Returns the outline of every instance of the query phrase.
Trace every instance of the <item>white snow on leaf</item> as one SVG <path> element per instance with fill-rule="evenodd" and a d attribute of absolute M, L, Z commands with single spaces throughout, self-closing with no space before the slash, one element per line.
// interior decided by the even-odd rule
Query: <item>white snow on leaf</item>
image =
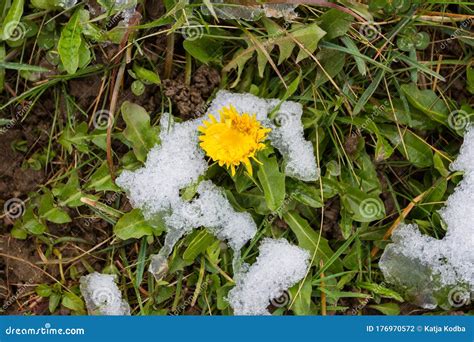
<path fill-rule="evenodd" d="M 416 225 L 402 225 L 392 234 L 393 243 L 388 245 L 383 254 L 379 265 L 387 281 L 405 287 L 415 302 L 426 308 L 435 308 L 440 302 L 437 292 L 459 286 L 467 291 L 474 291 L 474 211 L 471 205 L 474 201 L 474 128 L 470 128 L 465 134 L 464 141 L 457 159 L 451 166 L 453 170 L 465 172 L 464 177 L 453 193 L 448 199 L 444 208 L 439 211 L 447 226 L 447 231 L 445 237 L 439 240 L 422 234 Z M 453 301 L 452 297 L 447 299 Z M 423 277 L 418 276 L 423 273 Z"/>
<path fill-rule="evenodd" d="M 299 247 L 292 245 L 285 239 L 274 239 L 266 238 L 262 242 L 259 248 L 259 255 L 255 263 L 246 271 L 236 277 L 237 282 L 236 287 L 229 291 L 228 300 L 232 307 L 235 315 L 269 315 L 267 308 L 270 304 L 271 300 L 279 297 L 285 291 L 302 279 L 306 274 L 309 267 L 309 262 L 310 256 L 307 251 Z"/>
<path fill-rule="evenodd" d="M 130 308 L 128 303 L 122 299 L 122 295 L 116 283 L 116 275 L 104 274 L 96 272 L 85 276 L 80 277 L 80 289 L 85 301 L 88 312 L 91 315 L 130 315 Z"/>
<path fill-rule="evenodd" d="M 244 244 L 248 241 L 255 235 L 257 228 L 250 214 L 245 212 L 236 212 L 228 201 L 221 190 L 210 181 L 202 181 L 198 188 L 198 193 L 199 197 L 176 208 L 170 216 L 165 218 L 165 221 L 170 228 L 182 231 L 190 230 L 201 227 L 206 227 L 221 240 L 227 240 L 230 246 L 236 251 L 240 250 Z"/>
<path fill-rule="evenodd" d="M 262 99 L 250 94 L 236 94 L 220 90 L 204 117 L 180 123 L 173 123 L 170 115 L 164 114 L 161 119 L 160 144 L 154 147 L 149 153 L 144 167 L 135 171 L 123 171 L 115 182 L 127 192 L 132 207 L 143 210 L 145 218 L 152 220 L 156 215 L 164 216 L 168 229 L 164 245 L 158 254 L 152 257 L 150 271 L 156 275 L 166 270 L 166 260 L 175 245 L 182 236 L 199 227 L 206 227 L 219 238 L 227 241 L 234 250 L 234 266 L 238 265 L 237 261 L 241 247 L 255 235 L 257 228 L 249 213 L 239 213 L 235 211 L 219 189 L 210 182 L 202 182 L 198 189 L 198 198 L 186 203 L 180 196 L 180 190 L 197 183 L 208 167 L 204 152 L 199 146 L 198 127 L 212 114 L 219 118 L 218 111 L 224 107 L 232 105 L 241 113 L 255 114 L 265 127 L 273 128 L 269 138 L 274 147 L 286 158 L 286 175 L 307 181 L 316 180 L 319 176 L 312 144 L 304 139 L 303 127 L 301 122 L 302 106 L 296 102 Z M 268 118 L 271 112 L 275 115 L 274 121 Z"/>
<path fill-rule="evenodd" d="M 161 119 L 161 130 L 160 135 L 161 143 L 153 148 L 149 153 L 144 167 L 135 171 L 123 171 L 116 181 L 117 185 L 126 190 L 131 203 L 134 208 L 140 208 L 146 218 L 152 218 L 155 214 L 168 211 L 181 205 L 181 201 L 179 191 L 197 181 L 199 176 L 203 175 L 208 167 L 204 154 L 198 143 L 197 128 L 200 122 L 192 121 L 173 124 L 170 114 L 164 114 Z"/>

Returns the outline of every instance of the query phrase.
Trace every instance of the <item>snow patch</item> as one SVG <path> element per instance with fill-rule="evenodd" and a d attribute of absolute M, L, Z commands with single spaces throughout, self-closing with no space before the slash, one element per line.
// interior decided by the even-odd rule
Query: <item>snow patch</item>
<path fill-rule="evenodd" d="M 140 208 L 146 218 L 150 219 L 157 214 L 168 211 L 181 205 L 181 201 L 179 191 L 197 181 L 199 176 L 203 175 L 208 167 L 204 153 L 198 146 L 197 128 L 200 122 L 190 121 L 172 124 L 172 117 L 166 113 L 162 116 L 160 123 L 161 127 L 160 137 L 161 143 L 153 148 L 149 153 L 144 167 L 135 171 L 123 171 L 116 181 L 117 185 L 126 190 L 131 203 L 134 208 Z"/>
<path fill-rule="evenodd" d="M 444 208 L 439 211 L 448 228 L 446 236 L 440 240 L 422 234 L 416 225 L 401 225 L 392 235 L 393 243 L 388 245 L 381 258 L 379 265 L 387 281 L 404 288 L 413 301 L 424 308 L 434 308 L 438 305 L 448 305 L 443 299 L 441 294 L 459 286 L 467 293 L 474 291 L 474 229 L 472 223 L 474 219 L 474 211 L 470 205 L 474 200 L 474 128 L 470 128 L 467 132 L 457 160 L 450 166 L 453 170 L 465 172 L 464 178 L 456 188 L 454 193 L 449 197 Z M 447 293 L 449 305 L 454 300 Z"/>
<path fill-rule="evenodd" d="M 116 284 L 116 275 L 102 274 L 95 272 L 80 278 L 80 289 L 85 301 L 88 312 L 91 315 L 105 315 L 109 316 L 118 315 L 130 315 L 130 308 L 128 303 L 122 299 L 122 295 Z"/>
<path fill-rule="evenodd" d="M 271 300 L 280 296 L 289 288 L 304 278 L 309 267 L 309 262 L 310 256 L 307 251 L 291 244 L 286 239 L 274 239 L 266 238 L 262 242 L 259 248 L 259 255 L 256 262 L 245 272 L 238 274 L 236 287 L 229 292 L 228 300 L 234 310 L 234 315 L 269 315 L 267 308 L 270 304 Z"/>
<path fill-rule="evenodd" d="M 187 232 L 200 227 L 206 227 L 221 240 L 227 240 L 230 246 L 236 251 L 240 250 L 244 244 L 248 241 L 255 235 L 257 228 L 250 214 L 245 212 L 236 212 L 228 201 L 223 192 L 210 181 L 202 181 L 197 190 L 199 197 L 176 208 L 170 216 L 165 219 L 166 224 L 173 229 L 183 232 Z"/>

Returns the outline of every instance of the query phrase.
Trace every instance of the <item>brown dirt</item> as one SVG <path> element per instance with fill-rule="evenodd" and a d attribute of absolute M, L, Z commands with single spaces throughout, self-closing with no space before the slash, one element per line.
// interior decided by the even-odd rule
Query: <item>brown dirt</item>
<path fill-rule="evenodd" d="M 198 117 L 204 114 L 205 106 L 205 99 L 206 101 L 220 82 L 220 76 L 216 69 L 203 65 L 197 69 L 192 78 L 190 85 L 186 85 L 184 81 L 184 75 L 182 74 L 175 80 L 168 79 L 163 81 L 164 94 L 169 97 L 176 108 L 180 117 L 184 119 L 189 119 Z"/>
<path fill-rule="evenodd" d="M 340 205 L 340 201 L 338 197 L 334 197 L 326 202 L 324 212 L 323 222 L 322 229 L 322 233 L 325 238 L 332 240 L 332 239 L 339 240 L 343 238 L 341 230 L 338 222 L 339 220 L 340 209 L 341 209 Z"/>

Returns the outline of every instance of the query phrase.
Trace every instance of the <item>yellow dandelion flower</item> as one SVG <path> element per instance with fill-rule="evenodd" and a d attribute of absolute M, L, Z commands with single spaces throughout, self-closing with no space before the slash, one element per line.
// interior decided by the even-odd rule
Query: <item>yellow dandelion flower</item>
<path fill-rule="evenodd" d="M 247 113 L 239 114 L 233 106 L 223 108 L 219 111 L 220 115 L 220 122 L 213 115 L 209 115 L 210 121 L 204 121 L 202 126 L 198 128 L 201 133 L 200 138 L 200 145 L 209 157 L 220 165 L 231 169 L 232 176 L 235 176 L 235 170 L 242 162 L 251 176 L 252 174 L 252 168 L 250 158 L 255 160 L 255 154 L 259 151 L 265 148 L 264 141 L 271 129 L 263 127 L 256 117 Z"/>

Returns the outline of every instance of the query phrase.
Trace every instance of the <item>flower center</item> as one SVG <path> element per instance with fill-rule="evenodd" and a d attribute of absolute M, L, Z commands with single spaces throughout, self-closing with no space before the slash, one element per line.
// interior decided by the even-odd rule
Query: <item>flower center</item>
<path fill-rule="evenodd" d="M 252 170 L 250 158 L 255 159 L 255 153 L 265 147 L 264 141 L 269 133 L 270 129 L 263 127 L 256 119 L 255 115 L 251 116 L 246 113 L 240 114 L 232 106 L 225 107 L 220 111 L 220 122 L 214 116 L 209 115 L 211 121 L 204 121 L 204 125 L 199 127 L 199 131 L 203 134 L 200 137 L 200 145 L 211 159 L 219 163 L 220 167 L 224 165 L 231 169 L 232 175 L 235 175 L 235 167 L 243 163 L 249 174 L 252 174 Z"/>

